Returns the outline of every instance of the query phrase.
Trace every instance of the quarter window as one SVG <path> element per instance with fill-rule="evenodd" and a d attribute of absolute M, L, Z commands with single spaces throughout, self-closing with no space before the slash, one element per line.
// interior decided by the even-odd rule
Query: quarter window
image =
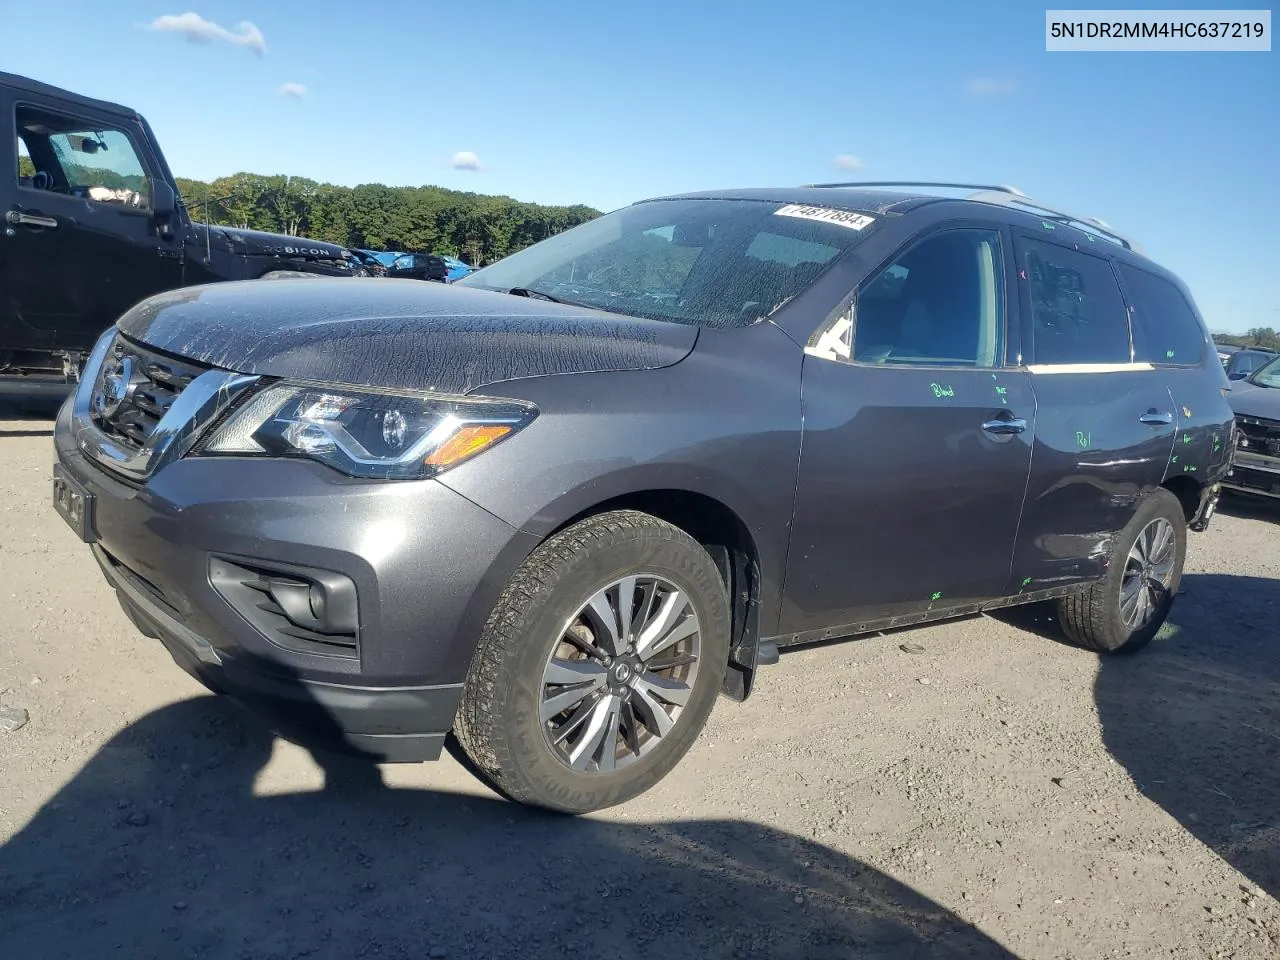
<path fill-rule="evenodd" d="M 853 358 L 860 363 L 908 365 L 995 367 L 1001 360 L 1004 325 L 1004 286 L 999 233 L 990 230 L 962 229 L 946 231 L 918 243 L 860 287 L 854 307 Z"/>
<path fill-rule="evenodd" d="M 1021 244 L 1021 274 L 1027 284 L 1032 332 L 1029 364 L 1130 363 L 1130 338 L 1127 310 L 1110 263 L 1104 259 L 1040 241 L 1028 240 Z"/>
<path fill-rule="evenodd" d="M 1207 343 L 1207 336 L 1200 322 L 1180 290 L 1168 280 L 1124 263 L 1117 263 L 1117 270 L 1128 292 L 1133 309 L 1132 320 L 1135 360 L 1159 364 L 1197 365 L 1201 360 Z"/>
<path fill-rule="evenodd" d="M 16 114 L 19 161 L 19 186 L 51 193 L 68 195 L 100 203 L 145 209 L 150 207 L 150 181 L 129 137 L 121 129 L 95 124 L 30 107 L 19 107 Z"/>

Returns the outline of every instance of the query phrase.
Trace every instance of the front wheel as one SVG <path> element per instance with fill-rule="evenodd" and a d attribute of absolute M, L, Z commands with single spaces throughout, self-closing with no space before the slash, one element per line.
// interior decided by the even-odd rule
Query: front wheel
<path fill-rule="evenodd" d="M 1186 519 L 1181 504 L 1170 491 L 1158 487 L 1142 503 L 1130 522 L 1115 540 L 1107 576 L 1084 592 L 1059 600 L 1059 621 L 1069 639 L 1083 647 L 1104 653 L 1133 652 L 1149 643 L 1164 623 L 1177 592 L 1183 568 L 1186 545 Z"/>
<path fill-rule="evenodd" d="M 725 584 L 709 554 L 683 531 L 650 515 L 634 511 L 615 511 L 586 519 L 546 541 L 521 565 L 488 619 L 467 680 L 455 732 L 461 746 L 480 774 L 504 795 L 519 802 L 570 813 L 587 812 L 630 800 L 662 779 L 686 753 L 707 721 L 727 668 L 731 618 Z"/>

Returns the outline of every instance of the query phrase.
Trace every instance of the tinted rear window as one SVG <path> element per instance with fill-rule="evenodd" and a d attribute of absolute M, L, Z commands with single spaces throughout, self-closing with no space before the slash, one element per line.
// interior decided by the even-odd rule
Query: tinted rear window
<path fill-rule="evenodd" d="M 1020 271 L 1025 274 L 1032 325 L 1032 340 L 1029 363 L 1036 364 L 1126 363 L 1130 361 L 1130 343 L 1127 310 L 1110 263 L 1104 259 L 1037 240 L 1022 240 L 1019 244 Z"/>
<path fill-rule="evenodd" d="M 1186 299 L 1176 285 L 1163 278 L 1124 263 L 1117 263 L 1117 269 L 1129 294 L 1133 309 L 1132 320 L 1135 360 L 1159 364 L 1199 364 L 1207 341 L 1205 332 Z"/>

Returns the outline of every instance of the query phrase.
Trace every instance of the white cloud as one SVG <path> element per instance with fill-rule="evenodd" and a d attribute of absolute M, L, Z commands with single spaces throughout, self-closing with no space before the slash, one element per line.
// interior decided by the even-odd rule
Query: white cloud
<path fill-rule="evenodd" d="M 297 100 L 301 100 L 307 95 L 307 87 L 301 83 L 293 82 L 286 82 L 279 87 L 277 92 L 282 95 Z"/>
<path fill-rule="evenodd" d="M 992 78 L 975 78 L 968 81 L 966 85 L 966 91 L 972 96 L 994 96 L 1011 93 L 1016 90 L 1017 86 L 1016 82 L 1012 80 L 1004 80 Z"/>
<path fill-rule="evenodd" d="M 149 25 L 149 29 L 160 32 L 177 33 L 191 43 L 201 45 L 209 45 L 215 42 L 224 42 L 247 49 L 259 56 L 265 55 L 266 49 L 265 38 L 257 26 L 247 20 L 236 24 L 234 32 L 220 25 L 207 20 L 192 11 L 177 15 L 164 15 L 157 18 Z"/>
<path fill-rule="evenodd" d="M 477 155 L 471 151 L 459 151 L 454 153 L 451 159 L 450 164 L 454 169 L 476 171 L 481 170 L 481 164 Z"/>
<path fill-rule="evenodd" d="M 863 169 L 866 165 L 862 159 L 854 155 L 848 154 L 842 154 L 834 157 L 831 162 L 833 167 L 837 169 L 849 171 L 855 171 Z"/>

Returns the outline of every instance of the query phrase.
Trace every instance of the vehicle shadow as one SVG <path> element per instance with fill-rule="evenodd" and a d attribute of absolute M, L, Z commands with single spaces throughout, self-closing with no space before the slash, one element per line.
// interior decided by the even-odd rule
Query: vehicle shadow
<path fill-rule="evenodd" d="M 0 438 L 9 437 L 51 437 L 53 424 L 61 404 L 61 400 L 42 397 L 31 397 L 9 395 L 0 397 Z M 48 421 L 48 427 L 32 427 L 33 422 Z"/>
<path fill-rule="evenodd" d="M 1273 896 L 1280 896 L 1280 580 L 1211 574 L 1187 574 L 1167 624 L 1150 647 L 1131 656 L 1102 657 L 1094 689 L 1104 742 L 1115 759 L 1126 767 L 1139 789 L 1225 860 Z"/>
<path fill-rule="evenodd" d="M 315 752 L 326 779 L 321 790 L 262 796 L 254 782 L 271 754 L 273 735 L 224 699 L 208 695 L 157 710 L 119 732 L 0 852 L 0 955 L 30 959 L 95 956 L 160 957 L 645 957 L 893 958 L 1014 956 L 999 944 L 909 887 L 824 846 L 762 826 L 728 819 L 634 824 L 551 815 L 493 799 L 384 786 L 378 768 L 362 760 Z"/>
<path fill-rule="evenodd" d="M 1280 499 L 1275 499 L 1228 492 L 1219 502 L 1218 512 L 1233 517 L 1275 523 L 1280 523 Z"/>

